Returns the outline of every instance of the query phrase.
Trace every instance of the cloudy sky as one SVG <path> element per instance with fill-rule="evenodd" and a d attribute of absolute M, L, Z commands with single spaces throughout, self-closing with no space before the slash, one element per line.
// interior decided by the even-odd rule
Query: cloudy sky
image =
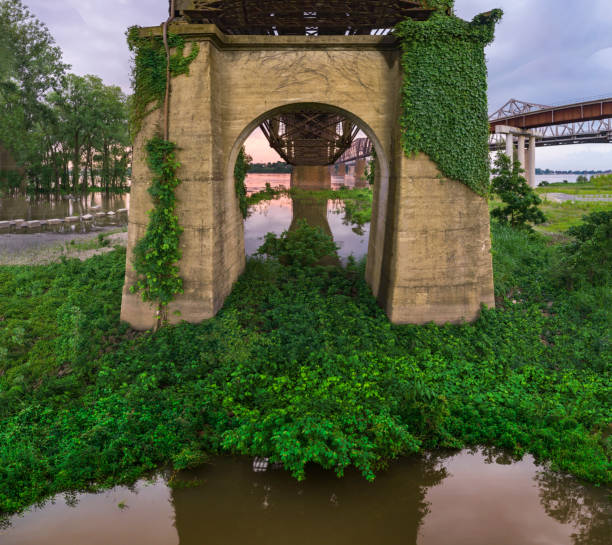
<path fill-rule="evenodd" d="M 455 0 L 456 14 L 468 20 L 476 14 L 498 6 L 504 10 L 504 18 L 498 27 L 495 43 L 487 48 L 489 75 L 489 110 L 494 111 L 511 98 L 552 105 L 578 101 L 591 97 L 612 96 L 612 0 L 463 0 Z M 124 36 L 126 28 L 135 24 L 143 26 L 156 25 L 167 17 L 167 0 L 23 0 L 41 21 L 45 22 L 64 53 L 64 59 L 77 74 L 93 73 L 102 77 L 107 84 L 119 85 L 129 92 L 129 55 Z M 538 149 L 537 166 L 541 168 L 570 169 L 612 169 L 612 145 L 594 145 L 565 146 Z M 252 148 L 256 159 L 269 160 L 273 157 L 260 151 L 260 143 Z"/>

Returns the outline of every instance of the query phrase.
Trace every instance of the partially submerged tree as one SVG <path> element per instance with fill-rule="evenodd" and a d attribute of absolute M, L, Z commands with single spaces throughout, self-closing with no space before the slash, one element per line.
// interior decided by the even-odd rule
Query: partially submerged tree
<path fill-rule="evenodd" d="M 110 191 L 123 190 L 126 184 L 129 165 L 129 149 L 127 99 L 118 87 L 104 85 L 100 78 L 90 75 L 83 77 L 65 73 L 69 66 L 62 62 L 62 52 L 45 26 L 18 0 L 0 0 L 0 145 L 5 148 L 18 165 L 18 177 L 0 176 L 0 191 L 26 189 L 31 193 L 47 193 L 63 191 L 83 192 L 94 186 Z"/>
<path fill-rule="evenodd" d="M 492 192 L 498 195 L 504 204 L 504 206 L 497 208 L 490 213 L 502 224 L 507 224 L 520 229 L 532 230 L 531 224 L 540 224 L 546 222 L 546 217 L 538 207 L 542 201 L 529 185 L 522 175 L 524 171 L 517 160 L 512 162 L 508 156 L 500 153 L 496 159 L 493 171 L 494 176 L 492 180 Z"/>

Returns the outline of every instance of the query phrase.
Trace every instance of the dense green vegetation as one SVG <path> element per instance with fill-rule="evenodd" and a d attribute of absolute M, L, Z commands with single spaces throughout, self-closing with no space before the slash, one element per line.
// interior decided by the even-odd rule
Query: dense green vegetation
<path fill-rule="evenodd" d="M 612 482 L 610 422 L 612 406 L 610 331 L 612 303 L 611 286 L 582 283 L 571 292 L 555 276 L 565 251 L 539 237 L 494 224 L 493 249 L 498 309 L 485 309 L 477 323 L 458 326 L 391 326 L 363 280 L 363 264 L 349 264 L 348 268 L 287 266 L 275 260 L 252 260 L 218 317 L 199 325 L 185 324 L 135 336 L 118 323 L 125 252 L 118 251 L 83 262 L 73 261 L 42 267 L 5 267 L 0 269 L 0 344 L 3 348 L 0 369 L 0 510 L 11 513 L 58 491 L 129 481 L 150 470 L 169 464 L 176 469 L 202 462 L 210 451 L 271 456 L 299 478 L 304 476 L 310 461 L 341 473 L 350 464 L 357 466 L 368 479 L 391 457 L 425 449 L 481 444 L 501 446 L 519 455 L 528 452 L 562 470 L 597 483 Z"/>
<path fill-rule="evenodd" d="M 0 145 L 8 151 L 18 167 L 0 173 L 0 194 L 21 191 L 32 193 L 85 192 L 93 190 L 112 192 L 125 191 L 129 167 L 129 146 L 126 97 L 117 86 L 105 86 L 100 78 L 90 75 L 83 77 L 68 73 L 69 66 L 61 62 L 62 54 L 46 27 L 18 0 L 0 0 L 0 112 Z"/>

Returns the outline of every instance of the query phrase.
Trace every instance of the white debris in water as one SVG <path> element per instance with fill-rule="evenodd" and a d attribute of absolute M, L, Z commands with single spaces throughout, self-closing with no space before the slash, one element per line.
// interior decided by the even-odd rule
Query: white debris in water
<path fill-rule="evenodd" d="M 269 458 L 265 458 L 255 457 L 253 461 L 253 471 L 256 472 L 266 472 L 269 466 Z"/>

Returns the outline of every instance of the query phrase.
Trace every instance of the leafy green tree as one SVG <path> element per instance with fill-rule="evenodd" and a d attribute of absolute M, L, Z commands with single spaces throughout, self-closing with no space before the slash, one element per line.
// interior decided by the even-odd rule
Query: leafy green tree
<path fill-rule="evenodd" d="M 531 224 L 540 224 L 546 222 L 546 217 L 538 207 L 541 203 L 541 199 L 533 190 L 522 175 L 523 170 L 518 161 L 511 162 L 510 158 L 504 154 L 498 154 L 493 171 L 492 188 L 493 193 L 497 194 L 505 205 L 492 211 L 491 215 L 503 224 L 507 224 L 520 229 L 532 230 Z"/>
<path fill-rule="evenodd" d="M 51 115 L 44 98 L 49 91 L 59 88 L 63 76 L 68 66 L 61 61 L 62 53 L 45 25 L 36 18 L 20 0 L 0 0 L 0 141 L 11 153 L 19 165 L 30 169 L 39 163 L 41 144 L 44 139 L 44 129 L 49 123 Z"/>
<path fill-rule="evenodd" d="M 100 78 L 92 75 L 80 76 L 69 74 L 64 80 L 61 90 L 50 94 L 49 101 L 56 116 L 57 137 L 61 142 L 61 149 L 65 151 L 70 150 L 70 158 L 72 165 L 71 192 L 87 191 L 89 187 L 95 187 L 98 179 L 105 190 L 116 187 L 118 178 L 124 181 L 127 170 L 127 147 L 129 143 L 127 115 L 127 99 L 118 87 L 105 86 Z"/>
<path fill-rule="evenodd" d="M 93 187 L 100 187 L 107 191 L 120 191 L 125 189 L 130 160 L 128 125 L 127 99 L 118 87 L 104 85 L 100 78 L 90 75 L 83 77 L 65 73 L 69 66 L 61 62 L 61 51 L 55 44 L 47 28 L 18 0 L 0 0 L 0 144 L 20 166 L 19 174 L 24 180 L 10 180 L 5 176 L 0 177 L 0 189 L 14 189 L 19 186 L 31 193 L 47 193 L 63 191 L 84 192 Z"/>

